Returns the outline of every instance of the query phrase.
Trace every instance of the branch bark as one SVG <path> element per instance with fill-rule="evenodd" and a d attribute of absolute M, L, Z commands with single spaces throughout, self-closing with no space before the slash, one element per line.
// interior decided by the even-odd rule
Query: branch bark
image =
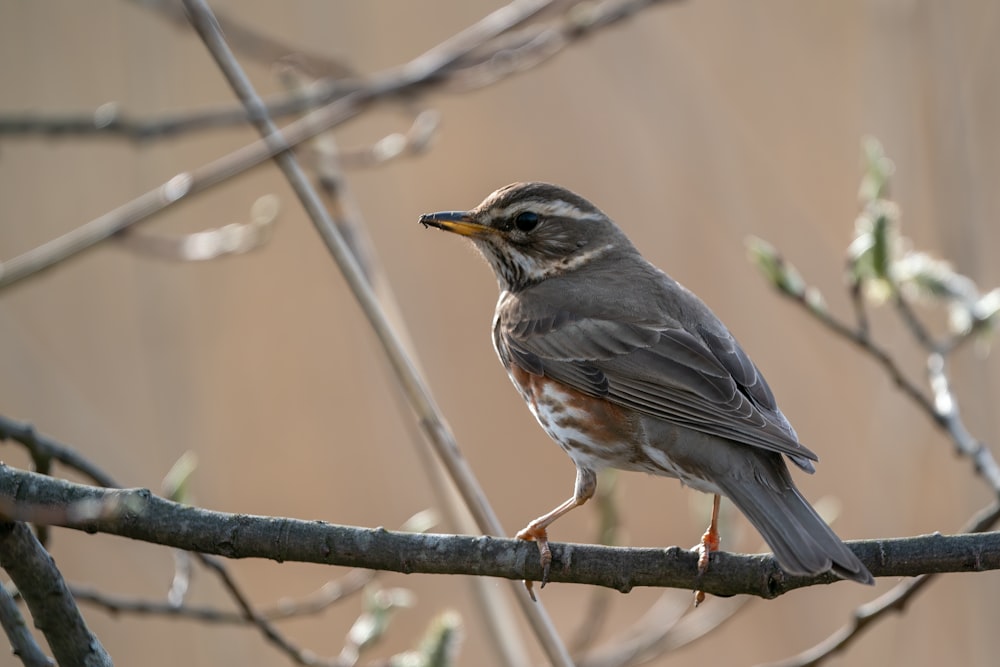
<path fill-rule="evenodd" d="M 540 581 L 541 573 L 536 545 L 512 539 L 398 532 L 377 528 L 361 528 L 287 518 L 224 513 L 170 502 L 144 489 L 100 489 L 0 465 L 0 510 L 11 520 L 46 518 L 55 525 L 96 533 L 105 533 L 197 552 L 233 558 L 265 558 L 281 562 L 302 562 L 411 573 L 454 574 Z M 710 570 L 698 580 L 696 553 L 679 547 L 655 548 L 631 548 L 552 543 L 554 561 L 549 581 L 596 585 L 627 592 L 636 586 L 669 587 L 692 590 L 696 587 L 718 597 L 745 594 L 770 599 L 799 588 L 839 581 L 830 573 L 808 578 L 784 574 L 770 554 L 743 555 L 720 552 L 713 554 Z M 1000 531 L 977 534 L 939 535 L 857 541 L 847 543 L 876 577 L 895 577 L 947 572 L 973 572 L 1000 569 Z M 101 507 L 100 513 L 50 511 L 53 506 Z"/>
<path fill-rule="evenodd" d="M 11 646 L 12 653 L 20 658 L 25 667 L 54 667 L 55 663 L 44 653 L 36 642 L 16 603 L 6 587 L 0 585 L 0 622 Z"/>
<path fill-rule="evenodd" d="M 58 663 L 62 665 L 80 665 L 86 667 L 111 667 L 112 661 L 96 636 L 91 633 L 52 558 L 42 546 L 26 524 L 19 522 L 0 523 L 0 565 L 11 577 L 30 610 L 36 626 L 42 631 Z"/>

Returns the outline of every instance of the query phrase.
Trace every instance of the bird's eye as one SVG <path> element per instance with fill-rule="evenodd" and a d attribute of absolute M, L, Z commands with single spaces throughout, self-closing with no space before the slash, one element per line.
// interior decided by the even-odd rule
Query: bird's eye
<path fill-rule="evenodd" d="M 536 228 L 540 222 L 540 216 L 534 212 L 528 211 L 523 211 L 514 218 L 514 224 L 517 229 L 522 232 L 529 232 Z"/>

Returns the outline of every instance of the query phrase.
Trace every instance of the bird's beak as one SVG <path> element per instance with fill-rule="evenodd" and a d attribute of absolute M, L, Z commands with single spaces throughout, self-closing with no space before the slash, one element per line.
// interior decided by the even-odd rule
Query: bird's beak
<path fill-rule="evenodd" d="M 461 235 L 469 237 L 482 236 L 492 231 L 492 228 L 476 222 L 475 218 L 467 211 L 447 211 L 421 215 L 418 222 L 425 227 L 430 226 Z"/>

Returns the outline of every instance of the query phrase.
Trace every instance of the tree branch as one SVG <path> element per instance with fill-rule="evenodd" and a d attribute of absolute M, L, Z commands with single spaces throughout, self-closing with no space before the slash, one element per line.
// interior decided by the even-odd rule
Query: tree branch
<path fill-rule="evenodd" d="M 44 549 L 26 524 L 19 522 L 0 523 L 0 565 L 11 577 L 30 610 L 36 626 L 42 631 L 58 663 L 62 665 L 82 665 L 88 667 L 111 666 L 112 662 L 99 640 L 89 630 L 51 556 Z M 41 480 L 47 477 L 38 475 Z"/>
<path fill-rule="evenodd" d="M 56 525 L 96 533 L 105 533 L 187 550 L 233 558 L 263 558 L 284 562 L 303 562 L 410 573 L 456 574 L 540 581 L 541 572 L 536 546 L 516 539 L 407 533 L 291 519 L 217 512 L 167 501 L 142 488 L 110 490 L 78 484 L 0 465 L 0 512 L 30 517 L 33 511 L 54 505 L 95 504 L 118 509 L 98 516 L 76 516 L 72 513 L 48 513 Z M 553 544 L 554 561 L 549 581 L 603 586 L 626 592 L 637 586 L 668 587 L 691 590 L 697 587 L 716 596 L 747 594 L 770 599 L 801 587 L 837 582 L 830 572 L 810 578 L 785 575 L 771 555 L 742 555 L 720 552 L 712 555 L 712 566 L 702 579 L 697 578 L 697 553 L 680 548 L 628 548 L 573 544 Z M 914 576 L 927 573 L 970 572 L 1000 569 L 1000 532 L 946 536 L 937 534 L 905 538 L 853 541 L 848 544 L 876 577 Z"/>
<path fill-rule="evenodd" d="M 749 244 L 753 258 L 780 295 L 784 296 L 804 309 L 831 332 L 851 342 L 879 363 L 901 391 L 949 437 L 958 453 L 970 459 L 978 476 L 986 482 L 996 496 L 1000 499 L 1000 468 L 990 448 L 970 434 L 960 417 L 957 399 L 951 390 L 945 368 L 946 351 L 931 351 L 927 360 L 927 376 L 933 394 L 930 398 L 915 383 L 908 379 L 892 355 L 872 338 L 859 287 L 852 284 L 850 294 L 857 322 L 856 327 L 852 327 L 829 312 L 816 290 L 807 286 L 798 271 L 785 261 L 777 249 L 764 241 L 753 238 Z M 900 296 L 896 306 L 908 327 L 920 344 L 933 350 L 943 349 L 949 352 L 955 349 L 954 344 L 935 344 L 909 308 Z"/>
<path fill-rule="evenodd" d="M 897 385 L 951 440 L 957 452 L 971 460 L 976 474 L 988 484 L 998 500 L 975 515 L 963 530 L 967 532 L 983 532 L 993 527 L 1000 518 L 1000 469 L 990 449 L 970 433 L 960 417 L 957 398 L 952 392 L 945 364 L 947 357 L 976 331 L 973 325 L 941 342 L 937 342 L 912 309 L 899 274 L 894 268 L 905 261 L 907 255 L 899 252 L 900 239 L 897 228 L 890 228 L 889 222 L 898 216 L 898 209 L 882 196 L 891 167 L 877 142 L 869 141 L 866 145 L 870 166 L 860 189 L 866 202 L 866 215 L 878 217 L 870 226 L 859 226 L 857 236 L 848 251 L 848 287 L 856 323 L 854 328 L 830 314 L 817 289 L 808 287 L 798 271 L 788 264 L 774 247 L 760 240 L 750 240 L 751 256 L 779 292 L 804 308 L 831 331 L 853 342 L 880 363 Z M 930 397 L 905 377 L 893 357 L 873 340 L 864 299 L 865 287 L 873 284 L 890 291 L 898 315 L 913 337 L 928 353 L 926 371 L 931 393 Z M 937 573 L 927 573 L 898 584 L 875 600 L 855 609 L 850 621 L 815 646 L 769 667 L 801 667 L 818 665 L 845 648 L 891 611 L 902 611 L 905 605 L 935 577 Z M 923 253 L 911 252 L 909 258 L 919 258 L 925 269 L 920 275 L 927 285 L 938 284 L 938 296 L 952 297 L 980 293 L 972 281 L 950 271 L 941 271 L 942 264 L 931 262 Z M 985 323 L 989 316 L 982 313 L 980 324 Z M 921 282 L 910 276 L 910 285 Z"/>
<path fill-rule="evenodd" d="M 878 621 L 891 612 L 903 612 L 907 603 L 919 592 L 927 586 L 940 573 L 929 573 L 920 575 L 899 584 L 874 600 L 855 609 L 850 621 L 825 639 L 812 647 L 796 655 L 768 665 L 764 667 L 813 667 L 845 649 Z M 1000 501 L 975 514 L 963 529 L 973 533 L 980 533 L 989 529 L 1000 519 Z"/>
<path fill-rule="evenodd" d="M 87 477 L 100 486 L 111 487 L 121 486 L 111 476 L 70 447 L 48 436 L 38 433 L 31 423 L 16 421 L 0 414 L 0 442 L 12 440 L 25 446 L 32 459 L 36 461 L 40 459 L 54 460 Z"/>
<path fill-rule="evenodd" d="M 460 454 L 456 441 L 410 355 L 398 336 L 361 265 L 292 152 L 285 150 L 276 153 L 275 160 L 302 204 L 330 253 L 338 265 L 374 330 L 409 402 L 419 417 L 427 440 L 434 446 L 482 532 L 502 534 L 501 525 L 467 462 Z M 279 130 L 267 113 L 262 100 L 232 53 L 211 10 L 204 0 L 184 0 L 191 22 L 265 141 L 278 147 L 286 145 Z M 415 69 L 438 70 L 467 52 L 467 43 L 476 44 L 523 22 L 548 5 L 548 0 L 520 0 L 494 12 L 471 29 L 460 33 L 410 64 Z M 559 667 L 571 667 L 572 661 L 543 606 L 531 603 L 523 589 L 514 594 L 526 618 L 550 661 Z M 262 629 L 269 636 L 268 628 L 255 618 Z"/>
<path fill-rule="evenodd" d="M 20 658 L 25 667 L 55 667 L 55 663 L 47 657 L 35 640 L 12 596 L 4 586 L 0 586 L 0 624 L 3 628 L 11 645 L 13 654 Z"/>
<path fill-rule="evenodd" d="M 482 60 L 492 62 L 496 74 L 493 81 L 524 71 L 511 65 L 503 67 L 506 42 L 494 40 L 529 19 L 550 3 L 515 1 L 404 65 L 373 75 L 366 84 L 346 93 L 329 104 L 282 128 L 280 142 L 270 137 L 249 144 L 202 167 L 178 174 L 161 185 L 65 234 L 21 255 L 0 263 L 0 287 L 10 285 L 51 267 L 109 239 L 124 229 L 153 216 L 187 198 L 213 187 L 358 115 L 375 103 L 439 87 L 463 68 L 463 59 L 474 53 Z M 566 31 L 567 38 L 558 50 L 632 15 L 644 7 L 664 0 L 619 0 L 600 4 L 588 12 L 566 12 L 574 29 Z M 491 52 L 497 57 L 492 59 L 482 55 Z"/>
<path fill-rule="evenodd" d="M 212 607 L 183 604 L 177 605 L 163 599 L 152 600 L 113 595 L 91 588 L 73 585 L 70 592 L 78 602 L 89 604 L 111 614 L 127 613 L 137 615 L 160 616 L 189 619 L 193 621 L 220 624 L 244 625 L 249 622 L 244 614 Z M 371 570 L 357 568 L 350 571 L 342 577 L 329 581 L 312 593 L 298 599 L 283 599 L 269 607 L 261 609 L 257 613 L 263 618 L 270 621 L 279 621 L 318 614 L 324 611 L 337 602 L 357 593 L 374 580 L 377 573 Z"/>

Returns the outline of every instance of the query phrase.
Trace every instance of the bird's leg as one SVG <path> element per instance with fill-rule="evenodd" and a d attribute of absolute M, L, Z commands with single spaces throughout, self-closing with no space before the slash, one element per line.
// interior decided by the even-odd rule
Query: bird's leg
<path fill-rule="evenodd" d="M 720 543 L 720 538 L 717 527 L 721 496 L 715 493 L 713 500 L 713 506 L 710 524 L 708 528 L 702 537 L 698 549 L 698 576 L 701 577 L 707 571 L 709 563 L 710 553 L 719 549 Z M 705 598 L 705 593 L 700 590 L 695 590 L 695 606 L 701 605 Z"/>
<path fill-rule="evenodd" d="M 596 476 L 594 472 L 588 469 L 577 468 L 574 495 L 549 512 L 533 520 L 515 535 L 519 540 L 534 541 L 538 544 L 542 569 L 541 587 L 544 588 L 548 580 L 552 557 L 551 550 L 548 543 L 547 527 L 561 517 L 577 507 L 583 504 L 593 496 L 596 490 Z M 532 582 L 525 579 L 524 584 L 531 598 L 535 601 Z"/>

